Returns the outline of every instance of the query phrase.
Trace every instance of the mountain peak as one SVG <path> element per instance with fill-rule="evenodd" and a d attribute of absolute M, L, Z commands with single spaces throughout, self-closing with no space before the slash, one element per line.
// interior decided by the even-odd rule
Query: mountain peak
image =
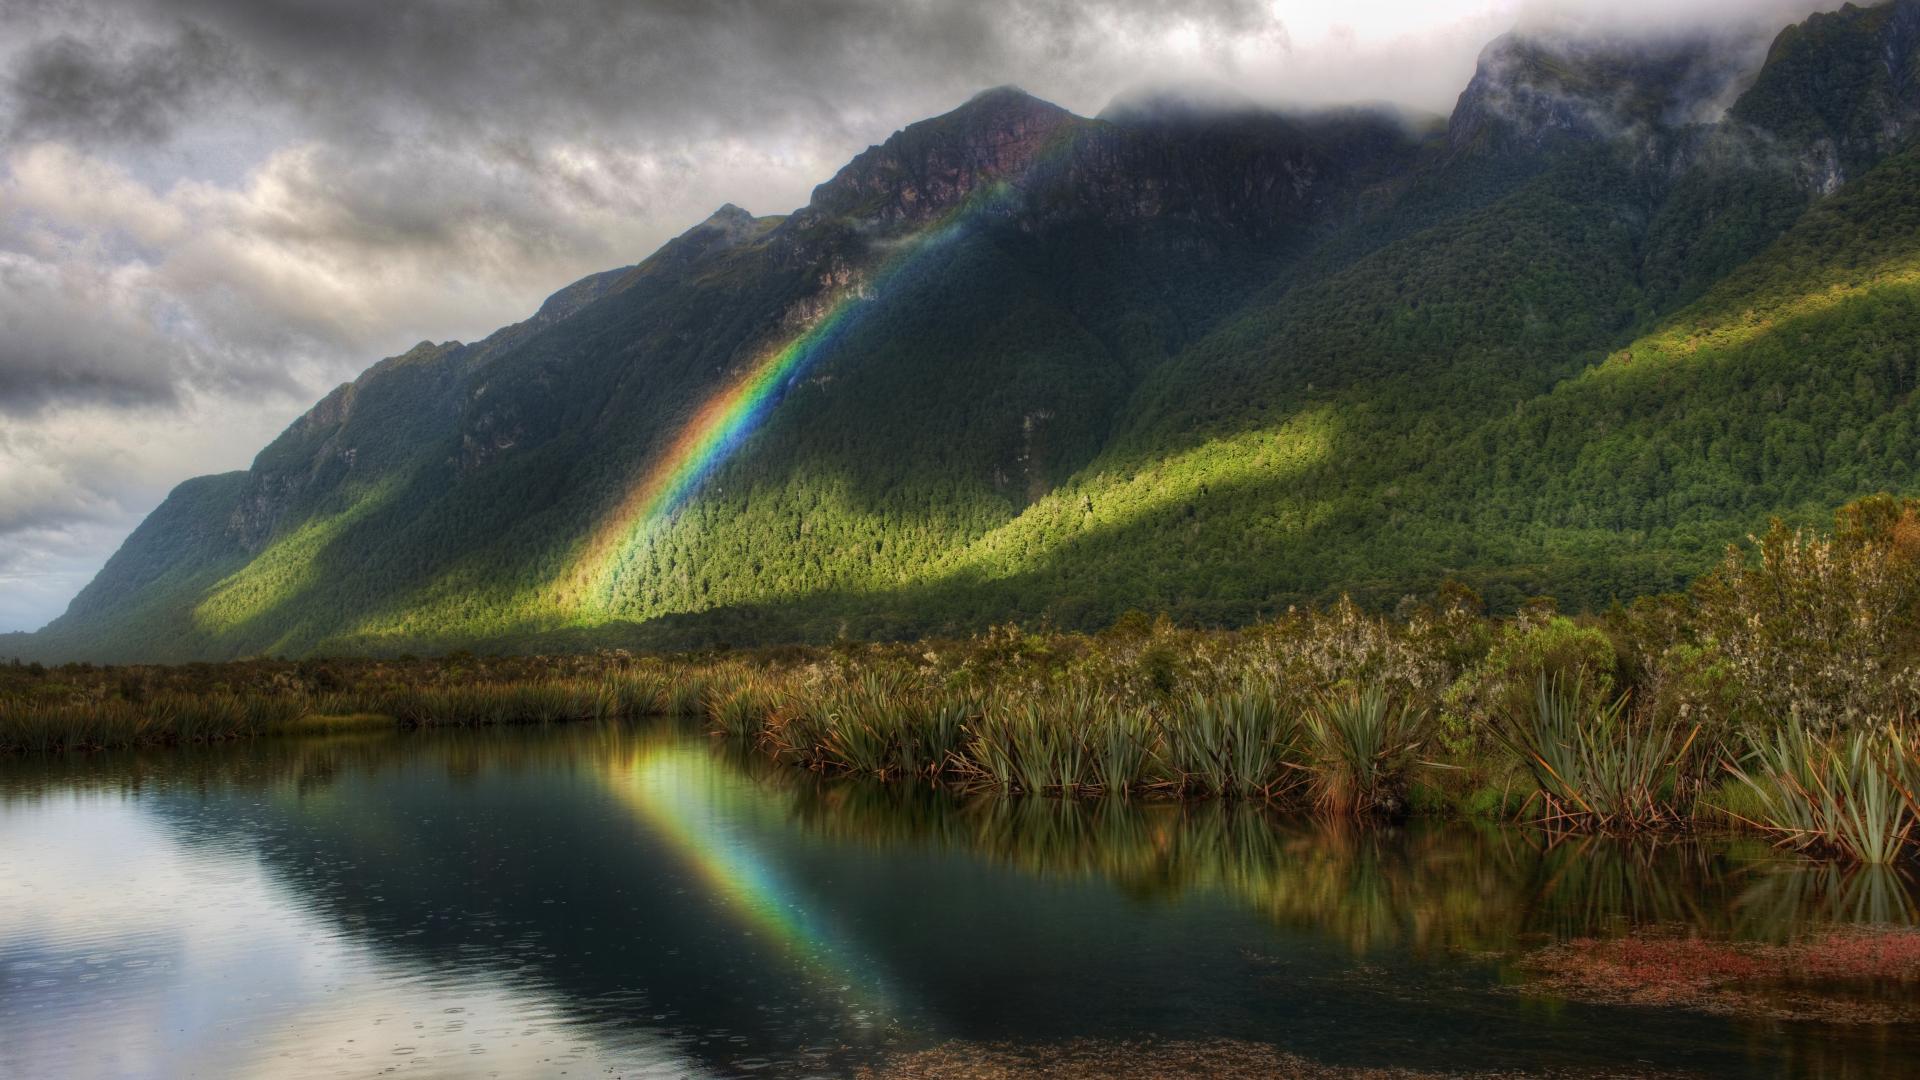
<path fill-rule="evenodd" d="M 1899 0 L 1871 7 L 1845 6 L 1836 12 L 1818 13 L 1778 34 L 1757 77 L 1728 115 L 1773 134 L 1803 155 L 1798 165 L 1817 191 L 1829 193 L 1902 145 L 1920 125 L 1920 0 Z"/>
<path fill-rule="evenodd" d="M 1133 88 L 1116 95 L 1098 115 L 1100 119 L 1121 123 L 1182 123 L 1224 115 L 1248 114 L 1263 111 L 1253 99 L 1225 83 L 1203 80 L 1189 80 L 1177 82 L 1149 84 Z"/>
<path fill-rule="evenodd" d="M 1473 79 L 1462 94 L 1449 126 L 1449 142 L 1457 149 L 1513 144 L 1537 149 L 1558 142 L 1592 142 L 1633 132 L 1716 122 L 1761 61 L 1765 40 L 1731 31 L 1719 35 L 1700 32 L 1668 37 L 1573 36 L 1545 29 L 1509 32 L 1484 48 Z"/>
<path fill-rule="evenodd" d="M 851 160 L 833 179 L 815 189 L 807 212 L 810 217 L 856 217 L 887 223 L 924 220 L 954 205 L 983 181 L 1017 177 L 1057 135 L 1085 121 L 1066 110 L 1010 85 L 982 91 L 951 112 L 909 125 Z"/>

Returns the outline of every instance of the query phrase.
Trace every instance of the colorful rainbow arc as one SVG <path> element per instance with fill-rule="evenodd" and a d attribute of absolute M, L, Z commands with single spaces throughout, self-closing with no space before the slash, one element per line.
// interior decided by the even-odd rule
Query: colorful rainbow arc
<path fill-rule="evenodd" d="M 1003 178 L 977 188 L 950 211 L 903 239 L 861 288 L 847 291 L 814 324 L 786 344 L 761 356 L 743 376 L 704 402 L 656 458 L 654 463 L 589 537 L 572 567 L 577 607 L 603 614 L 615 607 L 615 589 L 630 554 L 644 546 L 670 516 L 760 426 L 781 398 L 781 393 L 843 337 L 872 300 L 884 296 L 889 288 L 964 233 L 970 216 L 1002 199 L 1011 185 Z M 1063 129 L 1035 154 L 1032 167 L 1056 158 L 1070 143 Z"/>

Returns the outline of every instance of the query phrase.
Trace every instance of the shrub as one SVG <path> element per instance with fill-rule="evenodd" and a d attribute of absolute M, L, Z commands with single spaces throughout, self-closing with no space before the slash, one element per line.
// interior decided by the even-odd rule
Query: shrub
<path fill-rule="evenodd" d="M 1613 642 L 1604 631 L 1546 611 L 1527 612 L 1503 628 L 1484 659 L 1466 672 L 1447 690 L 1443 702 L 1441 740 L 1454 753 L 1465 753 L 1482 746 L 1503 718 L 1521 713 L 1532 706 L 1537 686 L 1542 678 L 1588 689 L 1602 698 L 1614 693 L 1616 658 Z"/>
<path fill-rule="evenodd" d="M 1920 619 L 1920 525 L 1914 500 L 1900 503 L 1883 496 L 1850 505 L 1837 515 L 1835 535 L 1825 538 L 1775 522 L 1764 537 L 1756 538 L 1757 560 L 1732 547 L 1717 570 L 1696 584 L 1697 621 L 1703 638 L 1727 666 L 1742 694 L 1743 719 L 1761 724 L 1792 716 L 1819 730 L 1837 730 L 1888 715 L 1913 712 L 1920 699 L 1920 666 L 1915 657 L 1916 619 Z"/>

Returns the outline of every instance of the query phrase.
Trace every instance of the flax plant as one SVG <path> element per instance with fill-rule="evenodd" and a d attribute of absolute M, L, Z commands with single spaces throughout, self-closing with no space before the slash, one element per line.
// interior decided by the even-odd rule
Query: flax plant
<path fill-rule="evenodd" d="M 1700 728 L 1652 720 L 1636 723 L 1628 712 L 1626 696 L 1599 700 L 1584 679 L 1540 676 L 1531 706 L 1501 716 L 1494 727 L 1494 740 L 1514 755 L 1532 778 L 1537 789 L 1528 804 L 1539 803 L 1539 823 L 1588 830 L 1676 825 L 1686 820 L 1693 791 L 1690 762 L 1699 742 Z"/>
<path fill-rule="evenodd" d="M 1248 686 L 1225 692 L 1194 691 L 1162 722 L 1162 760 L 1180 789 L 1232 797 L 1275 797 L 1295 787 L 1302 779 L 1300 726 L 1283 718 L 1272 692 L 1262 687 Z"/>
<path fill-rule="evenodd" d="M 1769 734 L 1747 732 L 1745 758 L 1727 763 L 1728 771 L 1756 797 L 1755 816 L 1739 819 L 1778 836 L 1783 844 L 1817 853 L 1842 855 L 1867 864 L 1893 863 L 1914 836 L 1917 818 L 1910 777 L 1914 766 L 1903 737 L 1887 725 L 1864 726 L 1845 733 L 1822 736 L 1794 717 Z"/>
<path fill-rule="evenodd" d="M 1406 702 L 1395 702 L 1383 684 L 1377 683 L 1327 694 L 1305 715 L 1304 732 L 1315 804 L 1323 811 L 1339 814 L 1362 815 L 1397 811 L 1402 807 L 1410 770 L 1428 732 L 1427 714 Z"/>

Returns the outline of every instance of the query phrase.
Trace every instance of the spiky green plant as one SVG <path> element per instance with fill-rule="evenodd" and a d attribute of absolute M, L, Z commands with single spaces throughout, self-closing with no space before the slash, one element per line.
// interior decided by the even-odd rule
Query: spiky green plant
<path fill-rule="evenodd" d="M 298 694 L 239 694 L 221 691 L 196 694 L 170 692 L 157 694 L 138 704 L 116 699 L 49 702 L 18 699 L 0 700 L 0 749 L 51 752 L 187 742 L 212 742 L 263 734 L 309 716 L 310 700 Z"/>
<path fill-rule="evenodd" d="M 1026 695 L 1005 694 L 987 700 L 966 727 L 963 755 L 977 777 L 994 788 L 1031 794 L 1054 793 L 1073 795 L 1109 791 L 1118 794 L 1139 781 L 1139 776 L 1123 776 L 1122 769 L 1145 761 L 1127 742 L 1138 737 L 1142 728 L 1138 718 L 1116 716 L 1119 705 L 1112 696 L 1088 685 Z"/>
<path fill-rule="evenodd" d="M 1666 825 L 1685 820 L 1693 795 L 1691 756 L 1699 750 L 1699 726 L 1684 730 L 1679 724 L 1652 720 L 1636 723 L 1628 713 L 1626 696 L 1598 701 L 1584 679 L 1540 676 L 1531 706 L 1497 716 L 1493 729 L 1495 741 L 1514 755 L 1534 780 L 1541 821 L 1558 826 L 1591 829 Z"/>
<path fill-rule="evenodd" d="M 1182 789 L 1196 789 L 1203 793 L 1236 797 L 1273 796 L 1295 785 L 1301 775 L 1297 761 L 1300 749 L 1299 725 L 1285 720 L 1272 694 L 1263 688 L 1250 686 L 1226 691 L 1193 691 L 1168 714 L 1162 725 L 1164 763 Z"/>
<path fill-rule="evenodd" d="M 661 714 L 664 710 L 668 687 L 666 677 L 653 672 L 624 672 L 607 676 L 601 681 L 599 713 L 603 719 L 628 719 Z"/>
<path fill-rule="evenodd" d="M 708 678 L 702 674 L 682 670 L 671 681 L 663 698 L 664 713 L 673 716 L 695 716 L 701 713 L 707 692 Z"/>
<path fill-rule="evenodd" d="M 1327 693 L 1306 715 L 1303 726 L 1316 806 L 1327 812 L 1357 815 L 1396 811 L 1403 807 L 1408 775 L 1428 729 L 1426 713 L 1405 702 L 1396 702 L 1381 683 Z"/>
<path fill-rule="evenodd" d="M 1812 851 L 1843 856 L 1874 865 L 1894 862 L 1915 833 L 1916 810 L 1906 778 L 1911 767 L 1901 737 L 1888 725 L 1874 725 L 1837 735 L 1821 736 L 1794 717 L 1770 733 L 1747 732 L 1745 758 L 1728 763 L 1728 771 L 1755 794 L 1755 816 L 1742 820 L 1778 836 L 1784 844 Z"/>
<path fill-rule="evenodd" d="M 752 738 L 761 734 L 778 700 L 777 694 L 770 686 L 758 682 L 746 681 L 727 688 L 716 683 L 709 687 L 706 711 L 710 722 L 721 732 L 731 737 Z"/>
<path fill-rule="evenodd" d="M 1123 796 L 1145 785 L 1148 780 L 1156 734 L 1150 720 L 1142 710 L 1117 704 L 1103 711 L 1086 734 L 1096 782 L 1104 793 Z"/>

